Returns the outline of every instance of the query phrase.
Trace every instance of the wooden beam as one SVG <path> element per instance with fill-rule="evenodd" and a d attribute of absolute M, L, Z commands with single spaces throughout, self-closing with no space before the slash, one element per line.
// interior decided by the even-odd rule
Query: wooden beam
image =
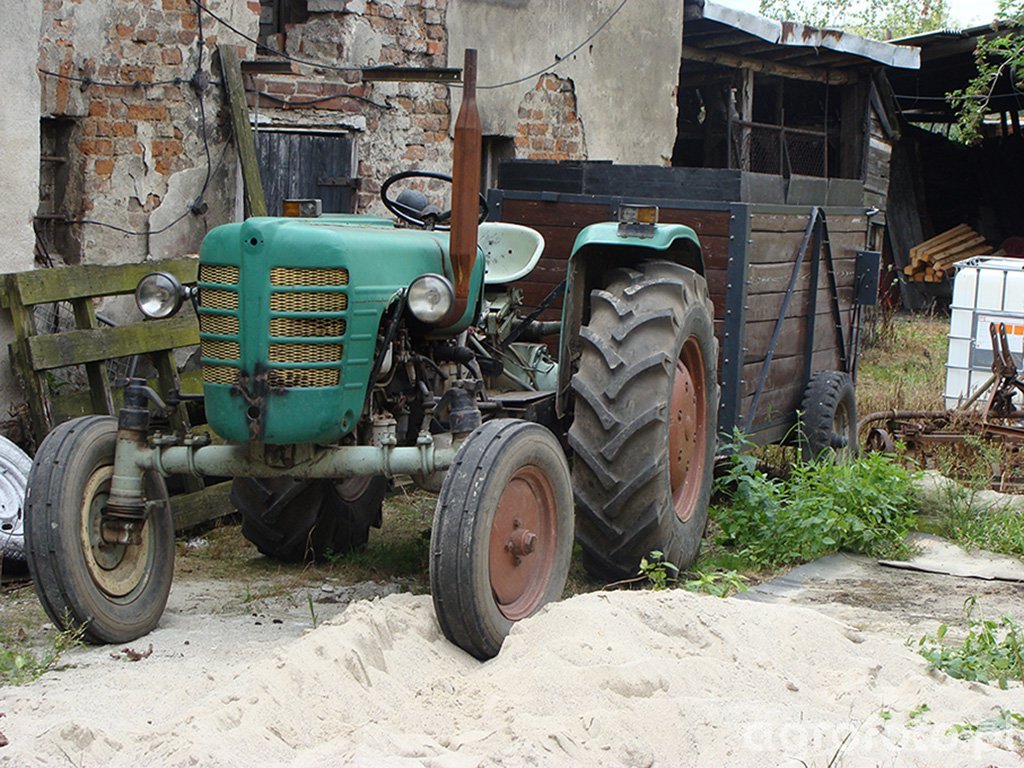
<path fill-rule="evenodd" d="M 709 52 L 702 49 L 684 45 L 682 49 L 682 59 L 703 62 L 736 69 L 746 69 L 787 78 L 831 84 L 843 84 L 853 82 L 857 79 L 851 73 L 781 64 L 720 52 Z"/>
<path fill-rule="evenodd" d="M 44 303 L 122 294 L 133 294 L 140 279 L 150 272 L 159 271 L 169 272 L 184 283 L 193 283 L 197 280 L 198 259 L 187 257 L 171 260 L 119 265 L 93 265 L 36 270 L 9 275 L 8 284 L 16 292 L 21 303 L 27 306 Z"/>
<path fill-rule="evenodd" d="M 156 320 L 108 328 L 76 330 L 63 333 L 29 337 L 28 344 L 32 369 L 40 371 L 72 365 L 194 345 L 199 341 L 197 319 L 193 316 L 180 316 L 170 319 Z"/>
<path fill-rule="evenodd" d="M 267 216 L 267 209 L 258 164 L 240 65 L 236 48 L 232 45 L 222 43 L 217 46 L 222 74 L 226 89 L 229 103 L 236 144 L 242 169 L 247 210 L 250 216 Z"/>

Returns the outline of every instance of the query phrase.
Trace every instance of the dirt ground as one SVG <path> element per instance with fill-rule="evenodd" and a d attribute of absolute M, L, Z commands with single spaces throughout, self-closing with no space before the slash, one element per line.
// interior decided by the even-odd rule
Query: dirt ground
<path fill-rule="evenodd" d="M 569 598 L 516 627 L 498 658 L 483 665 L 447 643 L 440 633 L 420 575 L 378 581 L 350 579 L 344 571 L 281 568 L 244 546 L 226 548 L 237 529 L 226 528 L 182 546 L 170 602 L 159 629 L 128 647 L 76 648 L 66 654 L 63 667 L 26 686 L 0 688 L 0 729 L 9 743 L 0 750 L 2 766 L 212 765 L 505 766 L 891 765 L 1024 766 L 1022 731 L 997 731 L 962 740 L 948 730 L 958 722 L 982 722 L 998 707 L 1024 711 L 1021 686 L 1004 691 L 927 672 L 925 662 L 906 645 L 942 622 L 961 623 L 965 598 L 977 597 L 977 615 L 1024 615 L 1022 583 L 892 569 L 862 557 L 833 556 L 794 570 L 727 600 L 682 592 L 596 592 Z M 0 619 L 24 623 L 26 640 L 44 643 L 51 632 L 30 588 L 16 586 L 0 597 Z M 412 532 L 414 551 L 423 546 Z"/>

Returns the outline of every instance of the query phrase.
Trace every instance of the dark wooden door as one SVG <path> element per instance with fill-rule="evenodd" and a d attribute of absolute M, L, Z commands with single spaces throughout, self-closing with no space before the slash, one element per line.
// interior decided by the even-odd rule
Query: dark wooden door
<path fill-rule="evenodd" d="M 281 200 L 292 198 L 321 198 L 324 212 L 339 213 L 352 213 L 355 209 L 355 182 L 353 175 L 355 146 L 353 137 L 345 134 L 291 131 L 259 131 L 257 135 L 257 155 L 269 215 L 281 215 Z"/>

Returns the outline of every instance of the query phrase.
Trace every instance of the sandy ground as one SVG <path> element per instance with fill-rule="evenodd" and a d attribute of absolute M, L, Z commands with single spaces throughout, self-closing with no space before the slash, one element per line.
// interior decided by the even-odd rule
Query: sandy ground
<path fill-rule="evenodd" d="M 316 593 L 314 629 L 306 590 L 252 603 L 243 609 L 227 597 L 237 584 L 199 580 L 179 580 L 160 628 L 131 647 L 152 654 L 134 663 L 119 648 L 79 648 L 66 657 L 71 666 L 23 687 L 0 689 L 0 729 L 11 743 L 0 750 L 1 766 L 249 766 L 254 765 L 466 768 L 477 766 L 1024 766 L 1024 731 L 997 731 L 961 740 L 947 729 L 962 721 L 982 722 L 999 706 L 1024 712 L 1024 689 L 1005 691 L 932 673 L 905 641 L 961 616 L 963 596 L 977 595 L 982 613 L 1024 615 L 1022 584 L 891 570 L 866 559 L 838 557 L 799 569 L 738 599 L 718 599 L 679 591 L 590 593 L 562 601 L 516 627 L 497 658 L 483 665 L 447 643 L 437 627 L 429 597 L 404 594 L 379 595 L 394 587 L 323 585 Z"/>

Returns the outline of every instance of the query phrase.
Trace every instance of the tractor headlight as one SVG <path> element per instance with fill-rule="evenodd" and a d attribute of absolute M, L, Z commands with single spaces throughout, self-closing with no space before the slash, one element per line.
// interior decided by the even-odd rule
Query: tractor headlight
<path fill-rule="evenodd" d="M 186 292 L 179 280 L 171 274 L 164 272 L 154 272 L 143 277 L 138 283 L 135 294 L 136 303 L 139 309 L 147 318 L 156 319 L 171 317 L 179 311 L 185 297 Z"/>
<path fill-rule="evenodd" d="M 451 283 L 443 276 L 435 274 L 427 274 L 417 278 L 410 284 L 407 294 L 407 306 L 414 317 L 422 322 L 433 324 L 444 318 L 452 308 L 454 301 L 454 290 Z"/>

